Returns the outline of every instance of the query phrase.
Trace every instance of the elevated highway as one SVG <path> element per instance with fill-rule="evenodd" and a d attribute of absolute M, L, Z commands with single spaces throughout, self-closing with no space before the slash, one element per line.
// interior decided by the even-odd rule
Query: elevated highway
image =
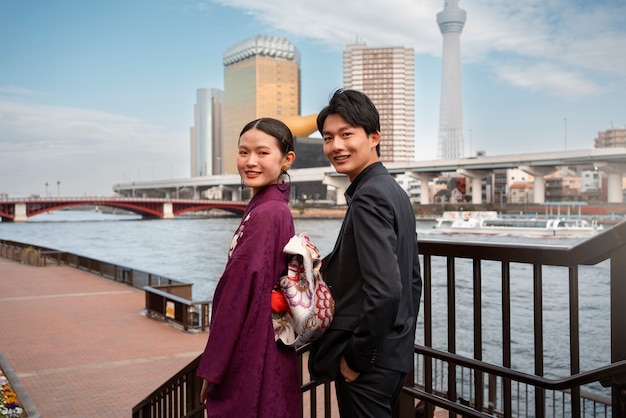
<path fill-rule="evenodd" d="M 490 175 L 496 169 L 519 168 L 534 176 L 534 203 L 545 203 L 545 176 L 554 172 L 561 166 L 576 166 L 580 165 L 591 166 L 607 175 L 608 181 L 608 203 L 623 203 L 622 178 L 626 170 L 626 148 L 600 148 L 595 149 L 489 156 L 484 156 L 447 160 L 435 160 L 393 163 L 384 163 L 392 174 L 406 174 L 420 180 L 424 191 L 429 181 L 445 173 L 455 172 L 472 180 L 472 203 L 482 203 L 482 179 Z M 205 177 L 124 183 L 114 185 L 113 190 L 123 196 L 143 196 L 158 191 L 169 197 L 175 197 L 180 190 L 192 190 L 193 195 L 198 197 L 204 192 L 213 188 L 223 188 L 230 191 L 234 200 L 241 200 L 241 178 L 236 174 Z M 337 204 L 345 204 L 343 193 L 349 184 L 346 176 L 336 173 L 332 166 L 290 170 L 292 182 L 296 183 L 319 182 L 337 187 Z M 428 193 L 421 193 L 421 204 L 429 204 Z"/>

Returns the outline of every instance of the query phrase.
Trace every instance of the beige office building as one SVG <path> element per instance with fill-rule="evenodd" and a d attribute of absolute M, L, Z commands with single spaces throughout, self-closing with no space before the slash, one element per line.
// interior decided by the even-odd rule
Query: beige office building
<path fill-rule="evenodd" d="M 608 130 L 599 132 L 598 137 L 594 139 L 595 148 L 613 148 L 626 147 L 626 128 L 619 128 L 613 129 L 613 128 Z"/>
<path fill-rule="evenodd" d="M 273 117 L 279 119 L 300 114 L 300 52 L 287 39 L 257 35 L 233 46 L 223 54 L 224 74 L 224 97 L 223 142 L 223 174 L 237 174 L 236 160 L 238 136 L 244 125 L 250 121 L 260 117 Z"/>
<path fill-rule="evenodd" d="M 367 94 L 376 106 L 380 114 L 381 132 L 381 160 L 385 162 L 402 162 L 415 160 L 415 87 L 414 52 L 413 48 L 397 47 L 368 47 L 363 43 L 347 45 L 343 55 L 344 87 L 348 89 L 355 89 Z"/>

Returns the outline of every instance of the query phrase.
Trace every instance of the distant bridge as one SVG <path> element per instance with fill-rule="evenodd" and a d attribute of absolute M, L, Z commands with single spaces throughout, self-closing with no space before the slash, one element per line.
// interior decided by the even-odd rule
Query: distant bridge
<path fill-rule="evenodd" d="M 10 198 L 0 199 L 0 218 L 4 221 L 25 222 L 28 218 L 43 213 L 59 210 L 70 207 L 87 206 L 104 206 L 122 209 L 150 218 L 160 218 L 169 219 L 189 212 L 213 209 L 219 209 L 240 215 L 245 211 L 248 202 L 236 201 L 181 199 L 151 198 L 105 197 L 42 197 L 33 198 Z"/>

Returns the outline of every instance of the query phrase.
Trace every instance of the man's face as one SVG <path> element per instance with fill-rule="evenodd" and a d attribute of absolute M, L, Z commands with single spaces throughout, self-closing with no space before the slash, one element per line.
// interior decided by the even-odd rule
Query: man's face
<path fill-rule="evenodd" d="M 363 127 L 355 127 L 351 125 L 341 116 L 337 114 L 331 114 L 325 119 L 322 132 L 323 136 L 324 152 L 326 156 L 338 173 L 346 174 L 351 182 L 360 174 L 362 170 L 378 160 L 376 151 L 376 147 L 380 141 L 380 134 L 376 132 L 367 136 Z"/>

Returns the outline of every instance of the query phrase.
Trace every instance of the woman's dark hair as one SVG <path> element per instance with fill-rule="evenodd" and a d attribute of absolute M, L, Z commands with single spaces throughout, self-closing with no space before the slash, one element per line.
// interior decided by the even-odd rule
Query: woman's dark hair
<path fill-rule="evenodd" d="M 339 89 L 334 92 L 327 106 L 320 111 L 317 118 L 317 125 L 319 132 L 323 134 L 323 128 L 325 120 L 329 115 L 338 114 L 350 124 L 355 127 L 362 127 L 367 135 L 380 131 L 380 116 L 375 106 L 368 96 L 359 91 L 346 89 Z M 376 149 L 379 156 L 380 155 L 379 144 Z"/>
<path fill-rule="evenodd" d="M 244 126 L 239 136 L 240 137 L 246 132 L 255 128 L 273 137 L 277 140 L 278 146 L 283 156 L 289 152 L 294 150 L 294 142 L 292 133 L 288 126 L 279 120 L 271 118 L 260 118 L 250 122 Z"/>

